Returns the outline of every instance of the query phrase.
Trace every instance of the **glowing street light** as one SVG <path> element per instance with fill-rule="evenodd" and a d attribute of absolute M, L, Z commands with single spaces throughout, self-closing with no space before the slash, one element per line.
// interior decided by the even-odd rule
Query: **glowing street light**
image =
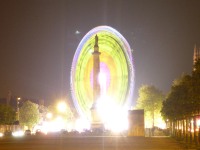
<path fill-rule="evenodd" d="M 53 118 L 52 117 L 52 113 L 48 112 L 50 113 L 47 113 L 46 117 L 49 119 Z"/>
<path fill-rule="evenodd" d="M 58 103 L 57 107 L 58 111 L 63 112 L 65 112 L 67 108 L 67 104 L 65 102 L 61 102 L 59 103 Z"/>

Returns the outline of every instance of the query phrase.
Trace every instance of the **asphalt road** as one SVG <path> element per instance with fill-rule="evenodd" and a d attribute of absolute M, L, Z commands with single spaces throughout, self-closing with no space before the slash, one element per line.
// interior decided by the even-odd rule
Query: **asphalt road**
<path fill-rule="evenodd" d="M 169 137 L 91 137 L 81 136 L 77 137 L 61 136 L 41 136 L 31 135 L 33 136 L 28 136 L 19 138 L 9 137 L 5 137 L 0 139 L 0 150 L 180 150 L 182 149 L 179 143 L 176 142 L 176 141 Z"/>

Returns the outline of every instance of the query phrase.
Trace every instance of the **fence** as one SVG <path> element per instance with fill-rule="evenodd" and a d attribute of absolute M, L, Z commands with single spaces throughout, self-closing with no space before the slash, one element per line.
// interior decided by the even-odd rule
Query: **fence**
<path fill-rule="evenodd" d="M 193 115 L 195 116 L 186 117 L 182 119 L 176 120 L 170 122 L 170 127 L 171 135 L 173 136 L 180 141 L 184 142 L 186 145 L 191 146 L 200 147 L 200 115 Z"/>

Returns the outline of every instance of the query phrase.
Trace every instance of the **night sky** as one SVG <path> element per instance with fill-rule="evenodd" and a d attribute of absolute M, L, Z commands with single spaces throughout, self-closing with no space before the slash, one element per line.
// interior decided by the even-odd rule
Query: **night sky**
<path fill-rule="evenodd" d="M 135 94 L 133 102 L 135 101 L 139 87 L 143 84 L 154 85 L 165 93 L 169 91 L 173 80 L 177 78 L 183 73 L 190 74 L 192 70 L 193 56 L 193 51 L 195 43 L 200 48 L 200 0 L 0 0 L 0 97 L 2 98 L 7 96 L 9 90 L 11 90 L 13 96 L 19 96 L 32 99 L 43 99 L 48 103 L 56 99 L 67 97 L 70 99 L 70 73 L 73 56 L 80 41 L 86 33 L 96 26 L 105 25 L 111 26 L 120 32 L 128 41 L 133 51 L 135 70 Z M 76 34 L 77 30 L 81 33 Z"/>

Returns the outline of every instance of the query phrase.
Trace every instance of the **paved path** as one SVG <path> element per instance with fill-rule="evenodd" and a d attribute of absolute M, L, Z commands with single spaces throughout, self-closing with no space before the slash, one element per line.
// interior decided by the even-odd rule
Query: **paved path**
<path fill-rule="evenodd" d="M 28 136 L 30 137 L 17 138 L 19 139 L 13 138 L 4 138 L 0 139 L 0 150 L 180 150 L 182 149 L 179 143 L 178 143 L 174 140 L 168 137 L 73 137 L 59 136 L 55 137 L 45 136 Z"/>

